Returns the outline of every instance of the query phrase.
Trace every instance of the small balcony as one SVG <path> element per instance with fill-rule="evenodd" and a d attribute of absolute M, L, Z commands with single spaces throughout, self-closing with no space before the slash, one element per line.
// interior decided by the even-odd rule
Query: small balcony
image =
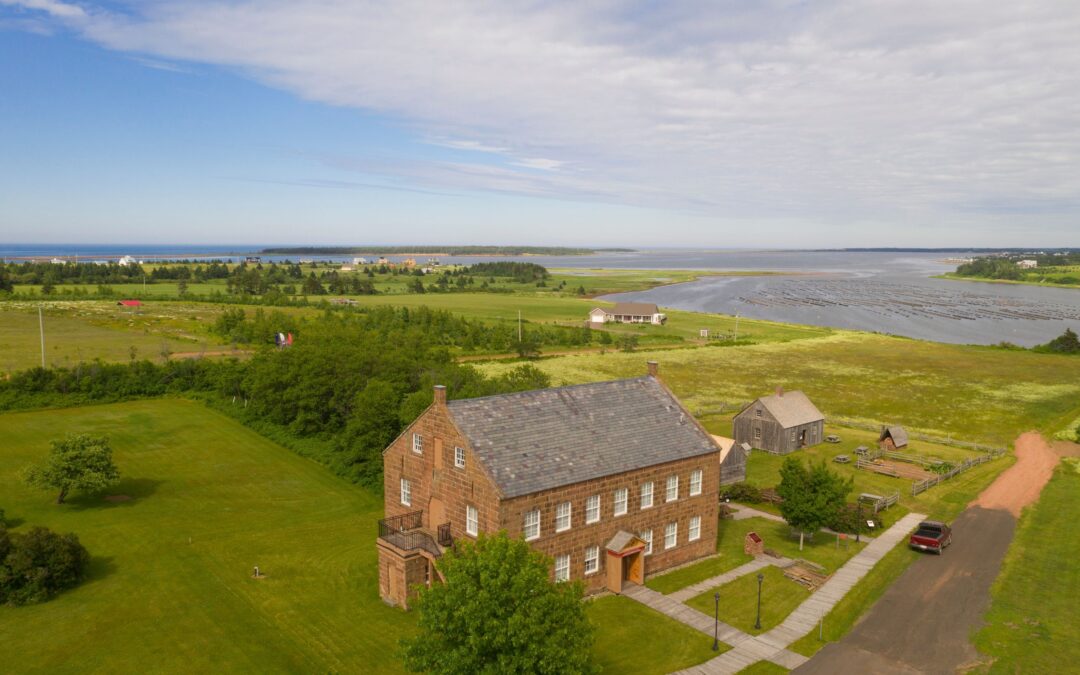
<path fill-rule="evenodd" d="M 450 522 L 437 526 L 435 536 L 423 527 L 423 511 L 415 511 L 379 521 L 379 537 L 398 548 L 407 551 L 421 549 L 436 557 L 440 557 L 445 549 L 453 544 Z"/>

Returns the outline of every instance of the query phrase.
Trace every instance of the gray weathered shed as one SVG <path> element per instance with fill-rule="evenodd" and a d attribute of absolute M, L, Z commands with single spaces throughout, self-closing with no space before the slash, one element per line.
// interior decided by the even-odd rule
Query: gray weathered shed
<path fill-rule="evenodd" d="M 824 416 L 802 391 L 785 392 L 779 387 L 776 394 L 757 399 L 741 411 L 734 419 L 734 435 L 737 443 L 748 443 L 751 447 L 777 454 L 787 454 L 799 449 L 821 443 L 824 435 Z"/>
<path fill-rule="evenodd" d="M 895 425 L 883 426 L 878 440 L 881 448 L 888 450 L 897 449 L 907 447 L 909 440 L 908 434 L 902 426 Z"/>

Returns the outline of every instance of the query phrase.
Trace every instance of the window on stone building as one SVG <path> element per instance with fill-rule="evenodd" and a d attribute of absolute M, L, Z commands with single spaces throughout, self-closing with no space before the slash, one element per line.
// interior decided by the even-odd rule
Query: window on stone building
<path fill-rule="evenodd" d="M 677 522 L 673 522 L 665 525 L 665 549 L 669 549 L 674 548 L 677 544 Z"/>
<path fill-rule="evenodd" d="M 679 477 L 676 475 L 672 475 L 667 478 L 666 487 L 666 494 L 665 498 L 666 502 L 676 501 L 678 499 L 679 489 Z"/>
<path fill-rule="evenodd" d="M 540 534 L 540 511 L 536 509 L 525 513 L 524 519 L 524 539 L 527 541 L 539 538 Z"/>
<path fill-rule="evenodd" d="M 555 582 L 564 582 L 569 580 L 570 576 L 570 555 L 561 555 L 556 557 L 555 562 Z"/>
<path fill-rule="evenodd" d="M 695 541 L 700 538 L 701 522 L 700 516 L 694 516 L 689 520 L 688 535 L 688 541 Z"/>
<path fill-rule="evenodd" d="M 614 495 L 613 516 L 619 516 L 627 514 L 628 502 L 628 488 L 622 488 L 614 491 Z"/>
<path fill-rule="evenodd" d="M 466 510 L 466 533 L 471 536 L 478 536 L 478 511 L 476 507 L 471 505 L 467 505 Z"/>
<path fill-rule="evenodd" d="M 556 512 L 556 532 L 561 532 L 570 529 L 571 525 L 571 502 L 567 501 L 558 504 Z"/>
<path fill-rule="evenodd" d="M 646 482 L 641 486 L 640 507 L 642 509 L 653 507 L 653 482 Z"/>
<path fill-rule="evenodd" d="M 412 437 L 412 448 L 413 452 L 418 454 L 422 454 L 423 450 L 423 438 L 421 434 L 414 433 Z"/>
<path fill-rule="evenodd" d="M 703 474 L 702 470 L 694 470 L 690 476 L 690 496 L 696 496 L 702 494 L 702 486 Z"/>
<path fill-rule="evenodd" d="M 584 564 L 584 570 L 586 575 L 592 574 L 598 571 L 599 567 L 599 547 L 595 546 L 591 546 L 586 549 Z"/>
<path fill-rule="evenodd" d="M 586 504 L 586 523 L 590 524 L 598 522 L 600 519 L 600 495 L 594 495 L 589 497 L 588 498 Z"/>
<path fill-rule="evenodd" d="M 401 479 L 400 484 L 400 501 L 402 505 L 411 506 L 411 484 L 409 480 L 405 479 Z"/>
<path fill-rule="evenodd" d="M 465 452 L 463 448 L 459 447 L 455 447 L 454 451 L 455 455 L 455 466 L 458 468 L 465 468 Z"/>
<path fill-rule="evenodd" d="M 640 538 L 646 543 L 646 547 L 644 551 L 644 555 L 651 555 L 653 550 L 652 544 L 653 538 L 653 534 L 652 530 L 648 530 L 640 532 Z"/>

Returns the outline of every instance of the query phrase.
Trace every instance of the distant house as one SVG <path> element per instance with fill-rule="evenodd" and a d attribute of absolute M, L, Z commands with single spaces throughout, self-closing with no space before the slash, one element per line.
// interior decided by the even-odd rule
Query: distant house
<path fill-rule="evenodd" d="M 746 479 L 746 470 L 749 447 L 737 444 L 734 439 L 716 435 L 712 435 L 713 440 L 720 446 L 720 482 L 721 486 L 743 481 Z"/>
<path fill-rule="evenodd" d="M 1018 268 L 1025 269 L 1033 269 L 1038 267 L 1038 263 L 1036 260 L 1026 259 L 1025 260 L 1021 260 L 1016 263 Z"/>
<path fill-rule="evenodd" d="M 656 304 L 646 303 L 623 302 L 617 303 L 610 310 L 598 307 L 590 311 L 589 316 L 590 323 L 599 324 L 612 322 L 617 323 L 645 323 L 660 325 L 666 322 L 666 315 L 660 312 Z"/>
<path fill-rule="evenodd" d="M 802 391 L 785 392 L 779 387 L 775 394 L 757 399 L 741 411 L 734 419 L 734 434 L 736 443 L 743 444 L 775 454 L 785 454 L 820 443 L 823 439 L 824 416 Z"/>
<path fill-rule="evenodd" d="M 878 439 L 879 445 L 883 450 L 894 450 L 906 447 L 909 441 L 908 434 L 902 426 L 892 425 L 894 426 L 883 426 L 883 427 Z"/>

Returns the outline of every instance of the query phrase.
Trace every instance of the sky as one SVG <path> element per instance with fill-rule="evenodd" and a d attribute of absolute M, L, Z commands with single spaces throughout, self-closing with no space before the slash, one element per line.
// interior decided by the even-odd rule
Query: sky
<path fill-rule="evenodd" d="M 325 244 L 543 244 L 645 247 L 1080 246 L 1080 4 L 1074 0 L 1021 2 L 882 0 L 620 2 L 277 0 L 143 0 L 131 2 L 0 0 L 0 243 Z"/>

